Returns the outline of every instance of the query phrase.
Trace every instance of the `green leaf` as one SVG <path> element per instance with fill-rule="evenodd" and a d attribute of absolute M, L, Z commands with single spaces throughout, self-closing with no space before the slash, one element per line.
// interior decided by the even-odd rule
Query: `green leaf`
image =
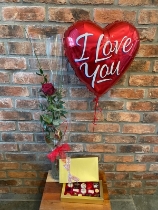
<path fill-rule="evenodd" d="M 41 76 L 43 75 L 37 72 L 36 73 L 37 75 Z"/>
<path fill-rule="evenodd" d="M 43 71 L 41 67 L 40 69 L 39 69 L 41 74 L 43 75 Z"/>
<path fill-rule="evenodd" d="M 46 115 L 42 115 L 43 121 L 44 121 L 48 124 L 50 124 L 52 122 L 52 118 L 48 115 L 44 114 Z"/>

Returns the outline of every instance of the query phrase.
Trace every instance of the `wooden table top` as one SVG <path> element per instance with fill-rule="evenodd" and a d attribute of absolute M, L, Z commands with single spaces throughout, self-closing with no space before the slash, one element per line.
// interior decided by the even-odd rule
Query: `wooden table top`
<path fill-rule="evenodd" d="M 111 207 L 107 189 L 106 181 L 104 173 L 100 172 L 100 180 L 104 181 L 103 182 L 103 188 L 104 200 L 103 204 L 92 204 L 74 203 L 60 202 L 60 197 L 62 186 L 63 185 L 59 183 L 51 178 L 50 174 L 50 170 L 48 173 L 47 179 L 44 190 L 41 202 L 40 209 L 38 210 L 93 210 L 94 208 L 97 210 L 111 210 Z"/>

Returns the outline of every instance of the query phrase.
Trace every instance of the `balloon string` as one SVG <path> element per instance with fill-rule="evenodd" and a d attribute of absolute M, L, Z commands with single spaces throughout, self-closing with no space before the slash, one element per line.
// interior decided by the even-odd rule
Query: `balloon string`
<path fill-rule="evenodd" d="M 94 131 L 94 127 L 96 124 L 97 119 L 98 121 L 97 114 L 97 110 L 98 108 L 99 112 L 102 112 L 102 110 L 99 106 L 98 104 L 99 100 L 99 99 L 98 95 L 95 99 L 94 97 L 93 103 L 94 101 L 95 103 L 94 111 L 95 109 L 94 113 L 93 124 L 93 133 Z"/>

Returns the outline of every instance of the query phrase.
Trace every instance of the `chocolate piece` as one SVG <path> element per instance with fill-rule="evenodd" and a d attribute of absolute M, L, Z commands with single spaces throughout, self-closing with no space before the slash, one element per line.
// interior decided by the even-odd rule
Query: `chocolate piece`
<path fill-rule="evenodd" d="M 93 194 L 94 194 L 94 190 L 88 190 L 88 193 Z"/>
<path fill-rule="evenodd" d="M 86 189 L 81 189 L 81 193 L 84 194 L 86 194 Z"/>
<path fill-rule="evenodd" d="M 95 182 L 94 184 L 93 182 L 93 187 L 95 188 L 99 188 L 99 183 Z"/>
<path fill-rule="evenodd" d="M 99 193 L 99 189 L 95 189 L 95 193 Z"/>
<path fill-rule="evenodd" d="M 86 183 L 82 183 L 81 186 L 81 188 L 85 189 L 86 187 Z"/>
<path fill-rule="evenodd" d="M 80 184 L 76 182 L 76 183 L 73 184 L 73 188 L 75 189 L 79 189 L 80 188 Z"/>
<path fill-rule="evenodd" d="M 79 189 L 73 189 L 74 192 L 79 192 Z"/>
<path fill-rule="evenodd" d="M 73 187 L 73 183 L 68 183 L 67 186 L 71 188 Z"/>

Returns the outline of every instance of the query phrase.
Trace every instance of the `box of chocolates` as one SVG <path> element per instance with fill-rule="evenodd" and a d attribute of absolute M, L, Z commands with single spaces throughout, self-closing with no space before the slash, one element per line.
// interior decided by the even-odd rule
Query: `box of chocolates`
<path fill-rule="evenodd" d="M 61 201 L 68 202 L 72 202 L 89 203 L 102 204 L 104 200 L 103 197 L 102 181 L 97 181 L 99 182 L 79 182 L 69 183 L 63 184 L 63 186 L 61 196 Z"/>
<path fill-rule="evenodd" d="M 63 185 L 61 196 L 61 201 L 68 202 L 74 202 L 91 203 L 102 204 L 104 200 L 103 198 L 103 194 L 102 181 L 99 181 L 98 159 L 98 157 L 87 157 L 85 158 L 67 158 L 64 160 L 60 160 L 59 163 L 59 182 L 64 184 Z"/>

